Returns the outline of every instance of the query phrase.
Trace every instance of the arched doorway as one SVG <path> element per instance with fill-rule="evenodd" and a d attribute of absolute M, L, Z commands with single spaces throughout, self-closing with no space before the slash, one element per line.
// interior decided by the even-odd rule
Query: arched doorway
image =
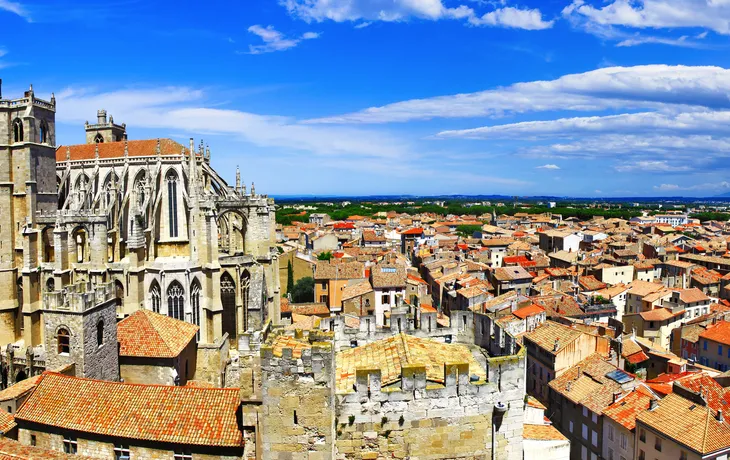
<path fill-rule="evenodd" d="M 27 377 L 26 373 L 22 370 L 17 373 L 15 381 L 17 383 L 23 380 L 27 379 Z"/>
<path fill-rule="evenodd" d="M 236 314 L 236 289 L 234 279 L 227 273 L 223 273 L 221 277 L 220 286 L 221 300 L 223 309 L 222 324 L 222 333 L 228 333 L 229 340 L 234 341 L 236 340 L 237 330 L 236 325 L 237 321 Z"/>

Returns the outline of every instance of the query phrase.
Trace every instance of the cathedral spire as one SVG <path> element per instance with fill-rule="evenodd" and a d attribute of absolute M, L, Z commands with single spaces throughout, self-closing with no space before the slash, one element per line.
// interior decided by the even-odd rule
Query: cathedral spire
<path fill-rule="evenodd" d="M 255 191 L 255 185 L 252 181 L 251 191 L 251 195 L 254 196 L 256 194 Z"/>
<path fill-rule="evenodd" d="M 235 188 L 238 193 L 242 192 L 241 191 L 241 179 L 239 166 L 237 164 L 236 171 L 236 181 Z"/>

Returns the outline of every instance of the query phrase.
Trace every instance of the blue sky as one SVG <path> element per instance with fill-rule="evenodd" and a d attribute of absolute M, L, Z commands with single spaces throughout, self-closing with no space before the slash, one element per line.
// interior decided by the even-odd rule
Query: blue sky
<path fill-rule="evenodd" d="M 230 181 L 238 164 L 247 183 L 254 181 L 258 192 L 273 194 L 476 194 L 602 196 L 711 196 L 730 192 L 730 40 L 730 0 L 252 0 L 196 2 L 113 0 L 107 2 L 56 0 L 0 0 L 0 18 L 6 32 L 0 39 L 0 70 L 4 97 L 18 97 L 30 82 L 41 97 L 57 96 L 57 143 L 83 143 L 83 121 L 94 119 L 97 108 L 107 108 L 117 123 L 126 122 L 130 139 L 170 137 L 184 143 L 188 137 L 203 138 L 211 147 L 214 166 Z"/>

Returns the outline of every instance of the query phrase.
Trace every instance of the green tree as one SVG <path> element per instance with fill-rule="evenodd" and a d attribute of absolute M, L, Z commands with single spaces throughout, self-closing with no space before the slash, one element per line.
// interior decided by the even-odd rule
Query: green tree
<path fill-rule="evenodd" d="M 304 277 L 297 281 L 294 285 L 291 291 L 292 298 L 292 302 L 297 303 L 314 302 L 314 279 L 311 277 Z"/>
<path fill-rule="evenodd" d="M 482 226 L 478 225 L 458 225 L 456 228 L 456 233 L 462 237 L 471 238 L 475 232 L 481 231 Z"/>
<path fill-rule="evenodd" d="M 294 276 L 292 262 L 290 259 L 287 264 L 287 289 L 286 293 L 291 294 L 294 284 Z"/>
<path fill-rule="evenodd" d="M 328 261 L 332 259 L 332 254 L 330 251 L 326 251 L 319 254 L 317 257 L 318 260 Z"/>

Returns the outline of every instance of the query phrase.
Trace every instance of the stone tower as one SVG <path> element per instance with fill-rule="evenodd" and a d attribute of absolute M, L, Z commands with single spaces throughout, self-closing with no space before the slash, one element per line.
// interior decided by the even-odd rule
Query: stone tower
<path fill-rule="evenodd" d="M 0 291 L 4 293 L 0 301 L 0 322 L 4 327 L 0 328 L 0 341 L 5 343 L 20 339 L 22 330 L 28 333 L 40 330 L 42 322 L 40 304 L 38 245 L 40 233 L 36 226 L 37 213 L 55 213 L 57 205 L 57 189 L 55 169 L 55 96 L 49 102 L 36 98 L 32 87 L 19 99 L 3 99 L 0 80 L 0 213 L 4 216 L 0 226 Z M 38 345 L 41 341 L 40 334 L 32 336 L 26 337 L 28 345 Z"/>
<path fill-rule="evenodd" d="M 57 369 L 66 365 L 75 364 L 75 376 L 80 377 L 115 381 L 119 380 L 119 366 L 116 315 L 117 300 L 114 283 L 102 283 L 81 282 L 65 286 L 66 291 L 47 292 L 43 295 L 46 362 L 46 369 Z"/>
<path fill-rule="evenodd" d="M 86 139 L 87 144 L 110 142 L 119 142 L 127 139 L 126 128 L 126 124 L 118 125 L 113 122 L 113 117 L 109 116 L 107 121 L 107 111 L 102 109 L 97 111 L 97 123 L 93 124 L 85 123 Z"/>

